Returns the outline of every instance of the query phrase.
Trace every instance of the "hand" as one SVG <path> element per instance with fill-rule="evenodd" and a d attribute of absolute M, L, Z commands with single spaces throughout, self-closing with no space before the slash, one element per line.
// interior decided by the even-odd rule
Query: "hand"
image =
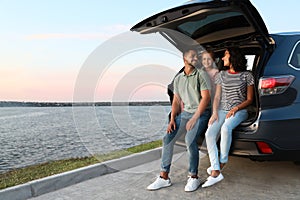
<path fill-rule="evenodd" d="M 238 110 L 238 107 L 234 107 L 227 113 L 226 118 L 226 119 L 231 117 L 232 115 L 233 117 Z"/>
<path fill-rule="evenodd" d="M 217 113 L 213 113 L 210 118 L 208 124 L 209 125 L 211 125 L 213 122 L 218 121 L 218 114 Z"/>
<path fill-rule="evenodd" d="M 167 133 L 170 133 L 176 129 L 176 124 L 174 120 L 171 120 L 169 123 L 168 127 L 167 128 Z"/>
<path fill-rule="evenodd" d="M 192 117 L 187 123 L 186 126 L 186 130 L 189 131 L 192 129 L 193 129 L 193 128 L 196 123 L 196 120 L 198 120 Z"/>

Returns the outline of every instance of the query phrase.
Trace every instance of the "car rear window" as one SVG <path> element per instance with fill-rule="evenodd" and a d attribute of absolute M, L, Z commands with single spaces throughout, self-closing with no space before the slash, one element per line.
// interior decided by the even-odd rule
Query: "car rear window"
<path fill-rule="evenodd" d="M 288 62 L 289 66 L 297 70 L 300 70 L 300 41 L 298 41 L 295 45 L 293 49 Z"/>
<path fill-rule="evenodd" d="M 209 15 L 204 18 L 205 19 L 201 18 L 200 19 L 196 16 L 194 20 L 183 23 L 177 26 L 178 30 L 193 38 L 195 38 L 203 36 L 209 33 L 218 32 L 216 31 L 222 30 L 238 28 L 245 27 L 250 27 L 250 25 L 246 18 L 239 12 L 223 12 L 225 13 L 221 13 L 213 14 Z"/>

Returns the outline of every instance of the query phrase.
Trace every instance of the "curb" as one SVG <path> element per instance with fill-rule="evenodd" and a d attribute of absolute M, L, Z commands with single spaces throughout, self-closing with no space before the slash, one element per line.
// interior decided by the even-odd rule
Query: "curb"
<path fill-rule="evenodd" d="M 32 181 L 19 185 L 0 190 L 0 200 L 22 200 L 37 196 L 60 189 L 81 182 L 107 174 L 116 172 L 127 169 L 149 162 L 159 159 L 161 156 L 161 147 L 158 148 L 134 154 L 124 157 L 112 160 L 111 160 L 81 168 L 55 175 Z"/>
<path fill-rule="evenodd" d="M 142 164 L 156 160 L 161 158 L 161 154 L 162 148 L 160 147 L 158 148 L 134 154 L 124 157 L 100 163 L 77 169 L 59 174 L 28 182 L 24 184 L 19 185 L 0 190 L 0 200 L 22 200 L 34 197 L 73 185 L 77 183 L 81 182 L 104 175 L 135 167 Z M 182 152 L 182 147 L 174 148 L 174 152 Z"/>

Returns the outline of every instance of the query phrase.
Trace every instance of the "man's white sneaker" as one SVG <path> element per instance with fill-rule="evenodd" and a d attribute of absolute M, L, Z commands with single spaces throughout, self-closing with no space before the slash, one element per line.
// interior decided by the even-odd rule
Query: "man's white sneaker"
<path fill-rule="evenodd" d="M 210 177 L 208 177 L 206 182 L 202 185 L 203 188 L 211 186 L 219 182 L 224 179 L 223 175 L 221 173 L 216 177 L 208 176 Z"/>
<path fill-rule="evenodd" d="M 186 185 L 184 189 L 186 192 L 191 192 L 197 190 L 200 185 L 200 180 L 199 178 L 195 178 L 189 177 L 189 178 Z"/>
<path fill-rule="evenodd" d="M 154 182 L 147 187 L 148 190 L 156 190 L 166 187 L 171 186 L 171 180 L 169 179 L 166 180 L 162 178 L 159 176 Z"/>

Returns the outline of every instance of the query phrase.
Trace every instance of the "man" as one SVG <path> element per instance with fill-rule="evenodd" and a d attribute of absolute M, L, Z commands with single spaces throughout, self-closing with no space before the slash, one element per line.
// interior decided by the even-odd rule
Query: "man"
<path fill-rule="evenodd" d="M 197 50 L 190 49 L 183 52 L 184 71 L 174 78 L 174 96 L 172 104 L 172 109 L 169 124 L 167 128 L 167 132 L 163 138 L 163 145 L 160 176 L 151 184 L 146 188 L 149 190 L 156 190 L 165 187 L 171 186 L 171 181 L 168 175 L 170 171 L 173 154 L 174 145 L 176 141 L 182 134 L 186 133 L 185 140 L 187 147 L 189 159 L 189 178 L 185 187 L 185 191 L 189 192 L 194 191 L 199 187 L 200 181 L 198 177 L 199 155 L 197 140 L 200 135 L 206 127 L 211 113 L 209 103 L 210 105 L 210 84 L 208 76 L 205 71 L 196 69 L 195 67 L 198 62 Z M 183 112 L 181 112 L 181 102 L 183 102 L 184 106 Z"/>

